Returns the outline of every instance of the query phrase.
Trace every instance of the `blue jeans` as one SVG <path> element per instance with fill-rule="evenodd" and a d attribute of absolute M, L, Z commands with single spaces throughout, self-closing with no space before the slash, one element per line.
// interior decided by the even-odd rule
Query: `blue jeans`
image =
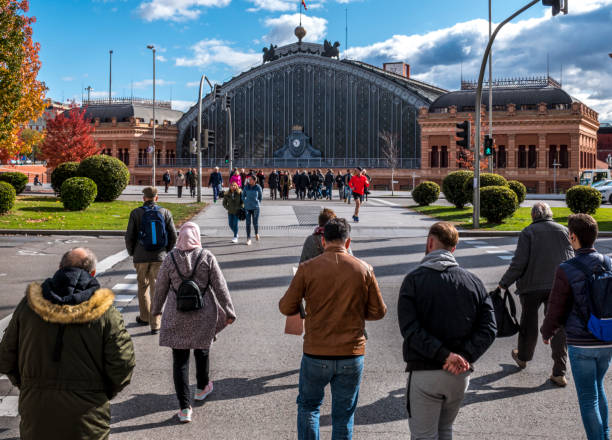
<path fill-rule="evenodd" d="M 568 350 L 574 380 L 578 397 L 582 419 L 588 440 L 609 440 L 608 411 L 608 405 L 603 383 L 604 377 L 609 367 L 612 357 L 612 348 L 583 348 L 569 345 Z"/>
<path fill-rule="evenodd" d="M 221 186 L 219 185 L 214 185 L 212 186 L 213 192 L 213 198 L 214 202 L 216 202 L 219 196 L 219 194 Z"/>
<path fill-rule="evenodd" d="M 257 208 L 253 210 L 246 210 L 246 224 L 247 238 L 248 240 L 251 236 L 251 222 L 253 225 L 256 236 L 258 233 L 258 222 L 260 210 L 261 209 Z"/>
<path fill-rule="evenodd" d="M 298 440 L 319 440 L 319 423 L 320 407 L 323 402 L 325 386 L 331 383 L 332 405 L 332 440 L 348 440 L 352 439 L 354 413 L 357 406 L 358 397 L 364 362 L 363 356 L 340 360 L 322 360 L 303 355 L 300 372 L 299 383 L 299 394 L 297 399 L 298 409 L 297 424 Z"/>
<path fill-rule="evenodd" d="M 238 224 L 239 220 L 237 215 L 229 213 L 228 214 L 228 220 L 230 228 L 234 234 L 234 238 L 238 237 Z"/>
<path fill-rule="evenodd" d="M 333 189 L 333 185 L 329 185 L 326 187 L 327 191 L 327 196 L 331 201 L 332 197 Z"/>

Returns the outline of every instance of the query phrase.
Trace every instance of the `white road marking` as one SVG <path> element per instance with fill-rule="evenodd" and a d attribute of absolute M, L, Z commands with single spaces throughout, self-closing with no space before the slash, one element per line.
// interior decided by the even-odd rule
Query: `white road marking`
<path fill-rule="evenodd" d="M 1 375 L 0 378 L 0 380 L 8 380 L 7 376 L 5 375 Z"/>
<path fill-rule="evenodd" d="M 497 246 L 487 245 L 477 245 L 473 247 L 475 247 L 479 249 L 495 249 L 499 248 Z"/>
<path fill-rule="evenodd" d="M 466 238 L 466 239 L 461 240 L 468 243 L 468 244 L 477 245 L 486 245 L 487 243 L 487 242 L 480 240 L 470 238 Z"/>
<path fill-rule="evenodd" d="M 0 277 L 3 277 L 8 275 L 5 273 L 0 273 Z"/>
<path fill-rule="evenodd" d="M 0 402 L 0 417 L 18 417 L 18 402 L 19 396 L 5 396 Z"/>
<path fill-rule="evenodd" d="M 505 254 L 509 253 L 508 251 L 501 249 L 497 249 L 493 250 L 486 250 L 486 253 L 493 254 Z"/>
<path fill-rule="evenodd" d="M 137 291 L 138 289 L 138 285 L 136 284 L 131 284 L 119 283 L 121 284 L 117 284 L 110 289 L 114 291 L 114 292 L 121 291 Z"/>
<path fill-rule="evenodd" d="M 503 260 L 511 260 L 513 257 L 513 255 L 499 255 L 497 256 Z"/>
<path fill-rule="evenodd" d="M 137 279 L 137 274 L 133 273 L 134 274 L 129 274 L 124 278 L 127 279 Z"/>
<path fill-rule="evenodd" d="M 135 295 L 115 295 L 115 302 L 131 302 Z"/>

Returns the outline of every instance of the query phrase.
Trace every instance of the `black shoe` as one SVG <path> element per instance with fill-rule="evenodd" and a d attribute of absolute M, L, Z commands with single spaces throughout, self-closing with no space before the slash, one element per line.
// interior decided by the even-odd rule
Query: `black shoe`
<path fill-rule="evenodd" d="M 141 325 L 149 325 L 149 323 L 148 322 L 143 320 L 138 316 L 136 318 L 136 322 Z"/>
<path fill-rule="evenodd" d="M 153 335 L 155 335 L 159 334 L 160 330 L 158 329 L 152 329 L 150 333 Z"/>

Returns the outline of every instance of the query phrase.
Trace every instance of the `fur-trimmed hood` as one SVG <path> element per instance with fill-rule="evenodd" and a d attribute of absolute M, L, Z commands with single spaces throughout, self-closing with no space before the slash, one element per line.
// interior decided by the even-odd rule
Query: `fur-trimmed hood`
<path fill-rule="evenodd" d="M 52 303 L 43 297 L 43 293 L 41 285 L 37 283 L 31 283 L 26 290 L 26 294 L 29 306 L 32 310 L 44 320 L 48 322 L 62 324 L 82 324 L 90 322 L 100 318 L 112 305 L 115 297 L 113 293 L 110 289 L 102 288 L 97 290 L 88 300 L 76 305 L 60 305 Z"/>

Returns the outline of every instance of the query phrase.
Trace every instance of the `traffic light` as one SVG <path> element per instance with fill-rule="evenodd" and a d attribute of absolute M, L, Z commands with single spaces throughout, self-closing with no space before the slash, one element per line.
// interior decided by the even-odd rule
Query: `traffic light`
<path fill-rule="evenodd" d="M 204 146 L 203 150 L 207 150 L 211 147 L 215 147 L 215 134 L 214 130 L 204 129 L 203 133 L 204 139 Z"/>
<path fill-rule="evenodd" d="M 469 149 L 471 146 L 470 138 L 471 136 L 471 122 L 466 120 L 462 123 L 456 125 L 457 128 L 461 130 L 461 131 L 456 132 L 456 136 L 460 139 L 456 141 L 457 145 L 462 148 Z"/>
<path fill-rule="evenodd" d="M 485 135 L 484 142 L 484 155 L 487 156 L 492 156 L 494 153 L 494 142 L 493 138 L 488 135 Z"/>
<path fill-rule="evenodd" d="M 229 155 L 226 155 L 225 158 L 225 164 L 229 164 Z"/>
<path fill-rule="evenodd" d="M 542 0 L 542 4 L 545 6 L 551 6 L 552 8 L 552 15 L 555 16 L 562 12 L 563 12 L 565 16 L 568 12 L 568 1 L 570 0 Z"/>
<path fill-rule="evenodd" d="M 238 148 L 234 148 L 233 153 L 233 158 L 235 159 L 239 158 L 239 150 Z"/>

